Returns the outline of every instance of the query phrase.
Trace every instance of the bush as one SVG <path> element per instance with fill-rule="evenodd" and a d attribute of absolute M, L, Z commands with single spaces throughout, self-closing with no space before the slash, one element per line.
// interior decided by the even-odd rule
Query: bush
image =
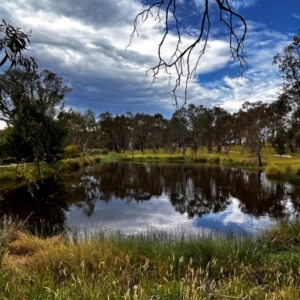
<path fill-rule="evenodd" d="M 64 157 L 67 158 L 73 158 L 78 156 L 80 152 L 79 147 L 78 145 L 69 145 L 64 148 Z"/>
<path fill-rule="evenodd" d="M 279 177 L 282 175 L 282 168 L 281 170 L 280 166 L 274 164 L 270 164 L 272 165 L 267 166 L 265 171 L 266 175 L 270 176 Z"/>

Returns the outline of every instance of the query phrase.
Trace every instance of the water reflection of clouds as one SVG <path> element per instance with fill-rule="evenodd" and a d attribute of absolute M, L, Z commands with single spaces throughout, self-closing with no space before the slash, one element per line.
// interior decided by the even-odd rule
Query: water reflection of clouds
<path fill-rule="evenodd" d="M 239 206 L 239 202 L 236 198 L 231 198 L 231 203 L 224 212 L 213 213 L 200 217 L 189 219 L 186 213 L 182 215 L 175 211 L 169 200 L 168 196 L 164 195 L 157 198 L 152 198 L 151 201 L 139 202 L 134 201 L 129 203 L 115 198 L 108 202 L 96 200 L 94 213 L 87 219 L 82 210 L 76 206 L 72 206 L 68 213 L 68 226 L 89 229 L 100 227 L 115 229 L 121 230 L 126 233 L 132 233 L 145 231 L 151 229 L 168 229 L 172 230 L 181 229 L 199 229 L 205 231 L 215 230 L 221 232 L 231 232 L 240 233 L 244 232 L 255 233 L 261 231 L 262 228 L 268 228 L 275 224 L 267 215 L 259 218 L 243 213 Z"/>
<path fill-rule="evenodd" d="M 168 196 L 164 195 L 160 197 L 153 197 L 151 201 L 139 202 L 133 201 L 129 203 L 115 198 L 108 202 L 96 200 L 93 214 L 87 219 L 82 210 L 74 205 L 70 207 L 68 214 L 68 225 L 71 227 L 77 227 L 89 229 L 95 227 L 107 227 L 121 230 L 127 233 L 144 231 L 152 228 L 161 229 L 192 228 L 192 224 L 193 220 L 189 219 L 186 214 L 184 215 L 178 213 L 170 203 Z"/>
<path fill-rule="evenodd" d="M 194 220 L 194 226 L 201 228 L 216 230 L 220 232 L 231 232 L 240 233 L 244 232 L 251 233 L 255 233 L 259 232 L 263 229 L 271 228 L 277 221 L 272 220 L 267 216 L 256 217 L 246 214 L 242 212 L 239 206 L 239 200 L 235 198 L 231 197 L 231 204 L 227 207 L 225 211 L 217 213 L 211 213 L 205 216 L 201 217 L 196 217 Z"/>

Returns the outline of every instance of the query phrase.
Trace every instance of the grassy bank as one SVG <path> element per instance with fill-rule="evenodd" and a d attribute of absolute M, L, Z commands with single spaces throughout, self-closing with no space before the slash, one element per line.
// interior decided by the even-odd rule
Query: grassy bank
<path fill-rule="evenodd" d="M 76 170 L 88 165 L 100 163 L 102 161 L 103 157 L 99 155 L 92 156 L 86 156 L 82 157 L 72 158 L 61 160 L 51 164 L 41 164 L 40 174 L 37 173 L 37 169 L 35 165 L 31 164 L 17 164 L 0 167 L 0 181 L 10 181 L 17 182 L 15 181 L 24 182 L 32 182 L 38 179 L 42 179 L 52 177 L 56 179 L 57 178 L 61 177 L 64 173 Z"/>
<path fill-rule="evenodd" d="M 161 151 L 157 153 L 154 153 L 150 150 L 146 150 L 144 154 L 135 150 L 134 155 L 128 151 L 121 154 L 115 154 L 111 153 L 103 158 L 103 161 L 111 161 L 116 160 L 136 162 L 161 163 L 182 163 L 184 162 L 190 164 L 210 164 L 249 169 L 265 171 L 268 176 L 275 178 L 279 178 L 299 182 L 300 180 L 300 153 L 295 153 L 281 156 L 277 155 L 275 149 L 268 147 L 264 147 L 261 152 L 263 165 L 262 167 L 258 167 L 257 161 L 253 154 L 243 147 L 241 146 L 234 146 L 228 154 L 222 153 L 208 153 L 207 149 L 199 150 L 196 155 L 189 148 L 186 153 L 186 159 L 183 159 L 181 153 L 168 153 Z"/>
<path fill-rule="evenodd" d="M 275 178 L 286 179 L 295 182 L 300 182 L 300 153 L 284 156 L 278 156 L 273 148 L 266 147 L 261 150 L 263 166 L 258 168 L 255 157 L 246 149 L 241 146 L 234 146 L 228 154 L 222 153 L 208 153 L 207 149 L 199 150 L 196 155 L 189 148 L 186 153 L 186 159 L 178 152 L 173 153 L 161 151 L 155 153 L 151 150 L 146 150 L 144 154 L 140 151 L 135 151 L 134 154 L 128 151 L 118 154 L 112 151 L 105 155 L 89 155 L 82 157 L 65 159 L 49 165 L 42 165 L 41 171 L 44 178 L 51 177 L 57 178 L 62 173 L 75 170 L 87 165 L 103 162 L 103 163 L 121 161 L 127 162 L 150 163 L 176 163 L 199 164 L 209 164 L 265 171 L 268 176 Z M 23 164 L 11 166 L 0 168 L 0 180 L 5 181 L 30 181 L 34 180 L 38 177 L 34 166 Z"/>
<path fill-rule="evenodd" d="M 1 267 L 0 272 L 0 291 L 1 299 L 137 299 L 248 299 L 300 299 L 300 221 L 291 224 L 285 223 L 272 230 L 254 238 L 249 236 L 215 236 L 211 235 L 188 237 L 185 232 L 164 232 L 154 231 L 136 236 L 125 236 L 120 233 L 101 230 L 90 235 L 85 239 L 80 239 L 76 233 L 44 239 L 40 239 L 12 226 L 2 228 L 0 238 Z"/>

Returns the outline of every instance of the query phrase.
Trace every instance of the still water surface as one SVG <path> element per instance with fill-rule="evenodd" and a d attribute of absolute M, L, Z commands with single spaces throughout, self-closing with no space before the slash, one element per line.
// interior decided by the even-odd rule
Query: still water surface
<path fill-rule="evenodd" d="M 66 227 L 79 227 L 88 230 L 97 227 L 103 227 L 119 229 L 126 233 L 135 233 L 153 228 L 164 229 L 209 230 L 243 232 L 254 233 L 272 226 L 279 220 L 283 218 L 294 218 L 300 210 L 300 186 L 289 184 L 285 182 L 276 182 L 268 180 L 263 172 L 253 172 L 230 168 L 204 166 L 140 164 L 122 163 L 112 163 L 93 166 L 64 178 L 63 182 L 49 180 L 39 184 L 39 188 L 32 197 L 25 187 L 12 189 L 2 189 L 0 196 L 0 216 L 10 214 L 25 219 L 30 215 L 28 222 L 38 228 L 43 225 L 51 232 L 54 228 L 59 231 Z"/>

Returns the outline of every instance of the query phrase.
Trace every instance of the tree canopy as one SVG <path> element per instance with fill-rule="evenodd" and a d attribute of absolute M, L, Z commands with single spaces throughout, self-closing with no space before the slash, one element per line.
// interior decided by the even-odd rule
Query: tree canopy
<path fill-rule="evenodd" d="M 281 94 L 287 98 L 295 105 L 300 106 L 300 28 L 297 34 L 293 36 L 292 42 L 288 46 L 284 47 L 283 52 L 278 54 L 274 56 L 273 63 L 277 65 L 279 70 L 282 74 L 283 79 L 282 92 Z"/>
<path fill-rule="evenodd" d="M 47 70 L 41 71 L 33 70 L 29 71 L 18 69 L 8 69 L 0 77 L 0 120 L 5 121 L 9 128 L 9 133 L 7 139 L 11 149 L 11 154 L 19 161 L 22 159 L 38 162 L 44 160 L 50 161 L 63 150 L 64 143 L 67 133 L 67 129 L 61 111 L 62 111 L 64 98 L 71 90 L 67 85 L 63 83 L 62 79 L 55 74 Z"/>

